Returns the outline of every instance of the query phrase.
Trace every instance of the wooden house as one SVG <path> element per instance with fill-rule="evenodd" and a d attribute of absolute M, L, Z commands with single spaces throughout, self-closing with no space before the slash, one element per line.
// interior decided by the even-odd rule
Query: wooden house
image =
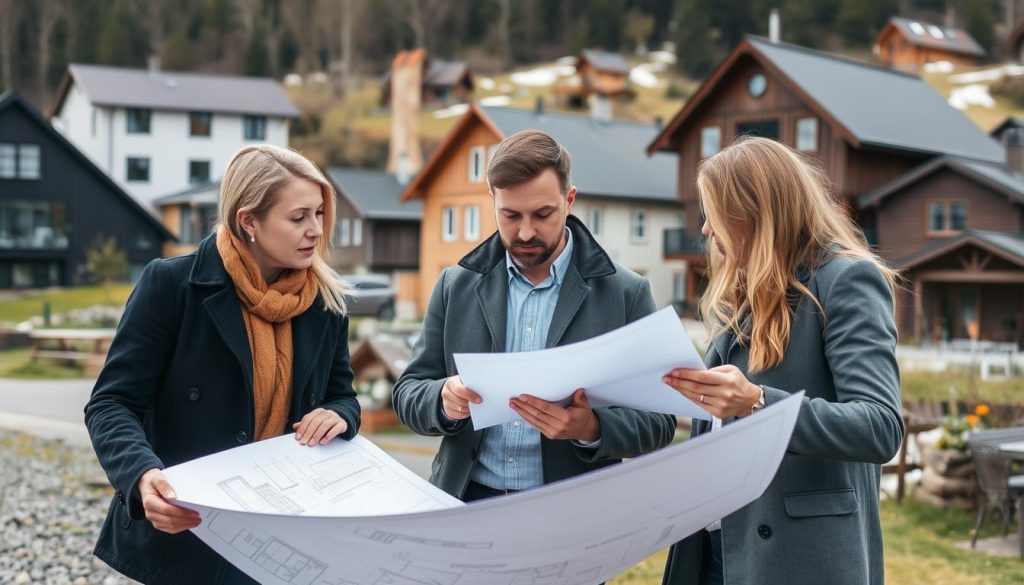
<path fill-rule="evenodd" d="M 1021 341 L 1024 322 L 1024 204 L 1024 185 L 1018 169 L 1006 165 L 1015 159 L 1016 141 L 1004 146 L 989 137 L 918 77 L 759 37 L 747 37 L 730 53 L 648 148 L 650 152 L 666 151 L 678 154 L 679 196 L 687 209 L 697 209 L 696 173 L 699 160 L 713 155 L 743 134 L 757 134 L 780 140 L 819 162 L 831 179 L 834 195 L 848 206 L 869 241 L 885 259 L 904 272 L 908 286 L 897 295 L 897 317 L 903 340 L 927 341 L 977 336 L 994 341 Z M 692 271 L 690 297 L 699 294 L 703 256 L 700 214 L 690 213 L 686 227 L 666 233 L 666 258 L 686 259 Z"/>
<path fill-rule="evenodd" d="M 919 71 L 926 63 L 942 61 L 946 61 L 958 66 L 975 66 L 985 55 L 985 51 L 965 29 L 952 27 L 945 27 L 916 20 L 899 17 L 891 17 L 889 21 L 878 34 L 874 43 L 874 51 L 882 65 L 908 71 Z"/>

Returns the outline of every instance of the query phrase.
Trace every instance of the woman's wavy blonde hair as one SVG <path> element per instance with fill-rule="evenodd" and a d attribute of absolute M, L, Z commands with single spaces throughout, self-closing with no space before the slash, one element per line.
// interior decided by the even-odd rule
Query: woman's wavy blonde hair
<path fill-rule="evenodd" d="M 707 323 L 710 337 L 730 330 L 749 350 L 749 370 L 755 372 L 775 367 L 783 361 L 791 330 L 793 293 L 808 296 L 821 312 L 822 307 L 807 286 L 798 279 L 797 270 L 802 267 L 812 272 L 830 253 L 868 260 L 875 263 L 892 288 L 896 285 L 897 273 L 883 263 L 869 248 L 860 230 L 845 207 L 829 192 L 829 182 L 823 171 L 792 149 L 776 141 L 757 137 L 745 137 L 702 162 L 698 170 L 697 183 L 703 211 L 719 243 L 725 248 L 725 255 L 708 242 L 708 288 L 699 303 L 700 312 Z"/>
<path fill-rule="evenodd" d="M 246 242 L 247 236 L 240 226 L 237 216 L 238 210 L 245 209 L 261 220 L 276 202 L 279 190 L 292 180 L 301 179 L 317 184 L 322 192 L 324 209 L 323 222 L 323 236 L 317 242 L 311 268 L 317 281 L 319 292 L 326 309 L 337 314 L 345 314 L 346 310 L 344 285 L 327 263 L 329 256 L 329 241 L 334 227 L 336 194 L 333 187 L 314 163 L 298 153 L 291 150 L 267 144 L 245 146 L 236 152 L 228 164 L 220 188 L 218 214 L 218 223 L 224 225 L 237 237 Z"/>

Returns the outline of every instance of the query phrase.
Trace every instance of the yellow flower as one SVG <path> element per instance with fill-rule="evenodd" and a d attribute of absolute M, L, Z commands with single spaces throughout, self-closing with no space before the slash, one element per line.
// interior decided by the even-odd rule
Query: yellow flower
<path fill-rule="evenodd" d="M 975 414 L 980 417 L 989 414 L 991 408 L 986 404 L 982 403 L 978 404 L 975 410 Z"/>
<path fill-rule="evenodd" d="M 967 424 L 973 427 L 973 426 L 977 425 L 980 419 L 977 415 L 967 415 L 966 420 Z"/>

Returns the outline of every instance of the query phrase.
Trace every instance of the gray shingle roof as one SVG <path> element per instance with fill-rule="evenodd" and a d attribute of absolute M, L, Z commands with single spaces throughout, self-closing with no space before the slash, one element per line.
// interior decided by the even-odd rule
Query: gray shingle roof
<path fill-rule="evenodd" d="M 425 74 L 423 83 L 430 86 L 449 87 L 460 83 L 468 72 L 468 65 L 464 62 L 454 62 L 431 60 Z"/>
<path fill-rule="evenodd" d="M 192 187 L 153 199 L 151 203 L 154 207 L 159 208 L 170 205 L 181 204 L 186 203 L 200 205 L 217 205 L 219 198 L 220 181 L 209 183 Z"/>
<path fill-rule="evenodd" d="M 590 62 L 596 70 L 624 73 L 628 73 L 631 69 L 629 64 L 625 58 L 620 54 L 597 49 L 583 49 L 582 54 L 583 58 Z"/>
<path fill-rule="evenodd" d="M 857 199 L 858 207 L 865 208 L 877 204 L 887 197 L 911 185 L 941 168 L 948 168 L 968 177 L 988 183 L 994 188 L 1002 191 L 1024 205 L 1024 176 L 1013 172 L 1001 163 L 993 163 L 948 156 L 942 156 L 928 160 L 905 173 L 869 192 L 864 194 Z"/>
<path fill-rule="evenodd" d="M 203 74 L 165 71 L 153 74 L 146 70 L 92 65 L 73 64 L 68 67 L 71 76 L 93 104 L 102 105 L 186 111 L 203 111 L 288 117 L 299 117 L 299 111 L 288 99 L 274 79 L 264 78 Z"/>
<path fill-rule="evenodd" d="M 895 262 L 896 268 L 909 268 L 958 248 L 965 243 L 973 241 L 985 244 L 1002 252 L 1024 266 L 1024 237 L 1007 233 L 982 230 L 968 230 L 956 236 L 939 241 L 925 247 L 912 254 L 900 259 Z"/>
<path fill-rule="evenodd" d="M 985 55 L 985 51 L 966 30 L 958 28 L 948 28 L 916 20 L 899 17 L 891 17 L 890 22 L 900 30 L 907 41 L 914 45 L 942 50 L 955 53 L 980 57 Z"/>
<path fill-rule="evenodd" d="M 401 197 L 404 187 L 390 174 L 382 170 L 343 168 L 333 167 L 328 169 L 329 176 L 337 186 L 368 219 L 396 219 L 421 220 L 423 212 L 422 200 L 414 199 L 402 204 Z"/>
<path fill-rule="evenodd" d="M 675 155 L 660 153 L 647 157 L 645 149 L 658 133 L 654 126 L 616 121 L 604 123 L 595 121 L 590 116 L 546 112 L 539 115 L 532 110 L 491 107 L 483 107 L 483 111 L 505 136 L 527 129 L 541 130 L 549 134 L 569 151 L 572 161 L 572 180 L 581 195 L 589 196 L 642 199 L 667 202 L 677 202 L 677 163 Z"/>
<path fill-rule="evenodd" d="M 853 61 L 832 55 L 784 43 L 773 43 L 760 37 L 748 36 L 750 43 L 848 130 L 863 144 L 937 154 L 947 154 L 999 163 L 1005 159 L 1002 147 L 978 128 L 963 114 L 949 105 L 936 91 L 918 77 Z"/>

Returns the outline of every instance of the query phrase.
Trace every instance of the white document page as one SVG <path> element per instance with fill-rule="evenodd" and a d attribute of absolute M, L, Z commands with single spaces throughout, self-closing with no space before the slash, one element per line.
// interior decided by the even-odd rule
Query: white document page
<path fill-rule="evenodd" d="M 224 501 L 219 484 L 235 475 L 234 467 L 215 474 L 205 464 L 202 473 L 192 472 L 197 460 L 171 469 L 168 476 L 179 495 L 179 502 L 200 512 L 204 521 L 193 532 L 221 555 L 262 584 L 281 585 L 593 585 L 612 578 L 657 551 L 750 503 L 762 494 L 772 480 L 786 450 L 801 404 L 803 392 L 717 431 L 617 465 L 548 486 L 482 502 L 415 513 L 401 513 L 372 517 L 307 516 L 239 511 L 237 504 L 225 509 L 213 504 Z M 234 453 L 251 445 L 216 455 L 228 467 Z M 246 465 L 269 463 L 245 455 Z M 186 476 L 194 479 L 188 485 L 175 483 Z M 289 457 L 307 447 L 295 447 Z M 426 481 L 413 477 L 427 490 Z"/>
<path fill-rule="evenodd" d="M 641 319 L 605 334 L 576 343 L 537 351 L 506 353 L 463 353 L 453 355 L 462 382 L 482 397 L 482 404 L 469 404 L 473 428 L 477 430 L 522 418 L 507 404 L 512 397 L 527 394 L 552 402 L 566 401 L 577 388 L 584 388 L 592 406 L 623 406 L 640 410 L 711 420 L 707 412 L 662 382 L 662 377 L 674 368 L 707 369 L 673 308 L 667 307 Z"/>
<path fill-rule="evenodd" d="M 201 503 L 228 510 L 287 515 L 348 516 L 366 516 L 414 512 L 464 505 L 463 503 L 425 481 L 397 462 L 367 439 L 358 436 L 350 441 L 338 440 L 311 448 L 302 445 L 290 434 L 254 443 L 198 459 L 164 470 L 165 475 L 180 497 L 190 494 L 201 495 Z"/>

